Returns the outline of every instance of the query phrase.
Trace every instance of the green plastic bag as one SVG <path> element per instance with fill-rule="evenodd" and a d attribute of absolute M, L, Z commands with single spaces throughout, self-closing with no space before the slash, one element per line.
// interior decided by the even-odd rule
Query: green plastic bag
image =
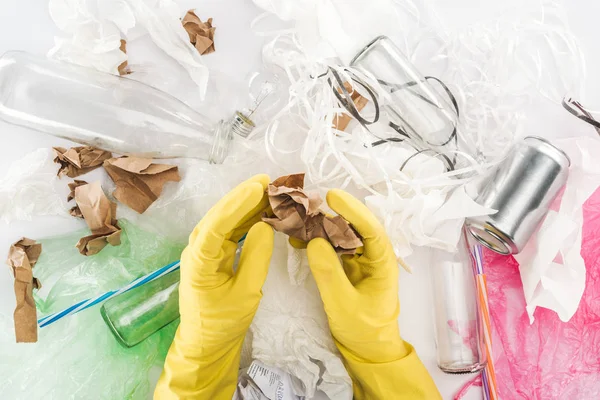
<path fill-rule="evenodd" d="M 126 349 L 117 342 L 101 318 L 100 305 L 60 320 L 39 330 L 39 342 L 34 344 L 15 344 L 12 315 L 0 315 L 0 391 L 2 398 L 14 400 L 27 399 L 103 399 L 110 400 L 151 398 L 156 380 L 162 369 L 163 362 L 174 335 L 178 321 L 174 322 L 133 348 Z M 120 246 L 108 246 L 95 256 L 81 256 L 75 246 L 79 238 L 85 235 L 85 231 L 60 237 L 40 240 L 43 246 L 42 254 L 34 269 L 35 276 L 41 280 L 42 287 L 35 295 L 39 318 L 43 316 L 63 309 L 79 301 L 125 285 L 136 278 L 179 259 L 184 246 L 141 230 L 124 220 L 119 220 L 123 229 Z"/>

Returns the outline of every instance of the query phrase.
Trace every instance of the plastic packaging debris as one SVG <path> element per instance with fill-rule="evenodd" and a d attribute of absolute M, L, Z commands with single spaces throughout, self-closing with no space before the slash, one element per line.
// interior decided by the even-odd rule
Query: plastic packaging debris
<path fill-rule="evenodd" d="M 230 126 L 224 122 L 215 126 L 209 119 L 193 110 L 175 98 L 154 88 L 141 83 L 79 66 L 35 56 L 24 52 L 7 52 L 0 59 L 0 89 L 4 92 L 11 92 L 14 96 L 4 96 L 1 100 L 0 117 L 9 122 L 39 130 L 57 136 L 116 153 L 139 155 L 153 158 L 194 157 L 220 163 L 226 155 L 230 140 Z"/>
<path fill-rule="evenodd" d="M 72 1 L 60 0 L 51 0 L 49 4 L 50 15 L 56 24 L 69 37 L 55 37 L 55 47 L 48 53 L 51 57 L 117 75 L 120 67 L 128 58 L 121 48 L 121 36 L 133 40 L 133 32 L 129 35 L 130 30 L 143 28 L 149 35 L 158 47 L 184 67 L 194 82 L 198 85 L 200 95 L 203 99 L 206 92 L 209 71 L 203 64 L 200 55 L 190 43 L 188 36 L 180 21 L 181 13 L 176 3 L 171 0 L 154 1 L 150 0 L 76 0 Z"/>
<path fill-rule="evenodd" d="M 589 271 L 585 279 L 585 289 L 578 309 L 568 322 L 562 322 L 555 312 L 545 309 L 537 309 L 535 321 L 531 324 L 526 307 L 518 264 L 513 257 L 501 256 L 489 251 L 485 253 L 486 273 L 493 329 L 493 351 L 500 399 L 512 400 L 529 399 L 596 399 L 600 394 L 600 372 L 597 349 L 597 344 L 600 339 L 600 311 L 597 300 L 600 294 L 600 191 L 596 191 L 583 206 L 584 225 L 581 234 L 581 255 Z M 579 253 L 579 247 L 573 250 Z"/>
<path fill-rule="evenodd" d="M 462 228 L 466 217 L 487 215 L 496 211 L 477 205 L 467 193 L 465 187 L 459 187 L 453 190 L 432 188 L 402 195 L 392 192 L 387 198 L 380 196 L 368 196 L 364 199 L 368 207 L 382 220 L 391 239 L 397 256 L 405 257 L 413 253 L 412 245 L 432 247 L 450 252 L 455 252 L 459 241 L 462 235 Z"/>
<path fill-rule="evenodd" d="M 67 216 L 66 207 L 55 188 L 56 179 L 56 167 L 53 161 L 53 154 L 51 149 L 39 149 L 26 155 L 12 164 L 4 176 L 0 180 L 0 220 L 6 223 L 16 220 L 31 220 L 34 216 L 51 215 L 62 215 Z"/>
<path fill-rule="evenodd" d="M 556 311 L 561 321 L 568 321 L 576 312 L 585 287 L 586 271 L 584 260 L 580 254 L 582 247 L 582 228 L 584 224 L 582 206 L 600 185 L 600 163 L 596 160 L 600 150 L 600 138 L 581 137 L 555 141 L 554 144 L 566 152 L 571 160 L 571 166 L 567 183 L 561 199 L 548 214 L 537 232 L 520 254 L 514 257 L 519 262 L 527 309 L 531 322 L 533 322 L 536 308 L 543 307 Z"/>
<path fill-rule="evenodd" d="M 2 353 L 0 391 L 4 397 L 13 399 L 30 398 L 49 398 L 72 399 L 91 392 L 98 399 L 148 399 L 153 392 L 156 379 L 174 335 L 176 324 L 170 325 L 132 349 L 125 349 L 115 340 L 96 309 L 81 313 L 47 327 L 40 331 L 38 343 L 26 346 L 15 345 L 12 327 L 12 316 L 0 316 L 0 346 Z M 183 246 L 140 230 L 126 221 L 122 221 L 123 233 L 121 246 L 109 247 L 94 257 L 84 257 L 71 245 L 84 233 L 80 232 L 61 237 L 41 240 L 44 250 L 35 268 L 37 275 L 44 286 L 34 295 L 40 316 L 61 310 L 75 302 L 105 291 L 121 287 L 134 279 L 170 262 L 179 259 Z"/>
<path fill-rule="evenodd" d="M 40 289 L 41 285 L 38 279 L 34 277 L 32 269 L 37 262 L 42 250 L 42 245 L 37 243 L 33 240 L 26 238 L 21 238 L 20 240 L 11 245 L 7 261 L 14 278 L 14 289 L 16 301 L 16 307 L 13 315 L 14 319 L 15 334 L 17 343 L 23 342 L 28 343 L 32 343 L 36 342 L 38 337 L 37 330 L 37 316 L 35 303 L 33 297 L 33 289 Z"/>
<path fill-rule="evenodd" d="M 126 0 L 133 11 L 137 24 L 143 26 L 156 45 L 185 68 L 192 79 L 198 85 L 200 97 L 203 99 L 206 93 L 209 74 L 209 70 L 203 63 L 201 56 L 190 42 L 187 34 L 180 20 L 182 14 L 176 2 L 172 0 L 153 1 L 141 0 Z"/>
<path fill-rule="evenodd" d="M 242 353 L 242 360 L 257 360 L 270 367 L 278 368 L 290 374 L 294 382 L 295 394 L 312 399 L 318 389 L 332 399 L 352 399 L 352 384 L 333 341 L 318 290 L 310 271 L 304 250 L 293 249 L 288 243 L 285 235 L 277 233 L 275 237 L 275 248 L 266 282 L 263 288 L 263 297 L 246 339 L 250 341 L 251 355 Z M 250 366 L 242 364 L 241 369 Z"/>
<path fill-rule="evenodd" d="M 49 12 L 56 25 L 66 35 L 54 37 L 55 46 L 48 52 L 48 56 L 58 60 L 69 62 L 101 71 L 117 75 L 119 66 L 128 59 L 126 55 L 120 48 L 121 44 L 121 32 L 125 33 L 136 24 L 132 11 L 124 1 L 117 0 L 90 2 L 85 1 L 49 0 Z M 98 7 L 94 7 L 91 3 L 97 3 Z"/>

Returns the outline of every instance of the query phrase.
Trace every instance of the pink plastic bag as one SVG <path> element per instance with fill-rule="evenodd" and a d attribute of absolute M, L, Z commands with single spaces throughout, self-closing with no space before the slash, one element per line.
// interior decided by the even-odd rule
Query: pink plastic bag
<path fill-rule="evenodd" d="M 585 291 L 577 312 L 568 323 L 562 323 L 553 311 L 540 308 L 536 310 L 534 324 L 530 326 L 517 263 L 512 257 L 501 256 L 488 251 L 485 255 L 488 291 L 493 329 L 493 348 L 500 400 L 531 399 L 539 400 L 560 399 L 572 399 L 583 400 L 600 399 L 600 189 L 584 205 L 584 223 L 581 255 L 585 261 L 587 272 Z"/>

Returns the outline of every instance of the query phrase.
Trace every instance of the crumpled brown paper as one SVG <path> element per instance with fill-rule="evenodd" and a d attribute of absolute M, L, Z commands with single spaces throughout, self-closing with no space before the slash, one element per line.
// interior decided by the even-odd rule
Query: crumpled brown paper
<path fill-rule="evenodd" d="M 359 236 L 349 224 L 340 216 L 330 217 L 320 210 L 320 206 L 323 202 L 318 193 L 308 193 L 304 191 L 304 174 L 295 174 L 281 177 L 269 184 L 267 192 L 274 217 L 262 217 L 264 221 L 278 231 L 305 242 L 308 242 L 314 238 L 320 237 L 329 240 L 339 254 L 354 254 L 357 248 L 363 245 Z"/>
<path fill-rule="evenodd" d="M 92 233 L 80 239 L 76 246 L 82 254 L 87 256 L 96 254 L 108 244 L 115 246 L 120 244 L 120 239 L 121 229 L 116 218 L 116 203 L 110 201 L 105 195 L 99 182 L 95 182 L 90 184 L 84 184 L 74 187 L 74 198 L 80 213 L 85 220 Z"/>
<path fill-rule="evenodd" d="M 194 10 L 189 10 L 184 17 L 182 21 L 183 26 L 189 35 L 190 41 L 201 55 L 209 54 L 215 51 L 214 36 L 216 28 L 212 26 L 212 18 L 209 18 L 206 22 L 202 22 L 199 17 L 195 14 Z"/>
<path fill-rule="evenodd" d="M 345 89 L 348 91 L 356 109 L 359 113 L 367 104 L 369 100 L 362 96 L 356 91 L 352 91 L 354 90 L 352 86 L 349 82 L 345 82 L 344 85 Z M 333 127 L 338 130 L 343 131 L 345 130 L 350 122 L 353 118 L 352 116 L 346 113 L 341 113 L 343 114 L 339 114 L 335 117 Z M 342 89 L 338 89 L 339 92 L 342 93 Z"/>
<path fill-rule="evenodd" d="M 16 340 L 19 343 L 32 343 L 37 342 L 37 319 L 36 306 L 33 297 L 33 288 L 37 289 L 41 288 L 41 284 L 33 275 L 32 269 L 40 256 L 42 249 L 42 245 L 37 243 L 33 240 L 27 238 L 23 238 L 11 245 L 6 263 L 11 267 L 14 278 L 14 289 L 16 300 L 16 307 L 14 313 L 14 321 Z"/>
<path fill-rule="evenodd" d="M 116 189 L 113 193 L 114 197 L 140 214 L 144 212 L 160 195 L 166 182 L 171 181 L 178 182 L 181 180 L 177 166 L 165 164 L 155 164 L 152 159 L 133 157 L 110 158 L 104 162 L 104 168 L 115 183 Z"/>
<path fill-rule="evenodd" d="M 75 189 L 80 186 L 89 184 L 86 181 L 80 180 L 75 179 L 74 181 L 68 184 L 68 186 L 70 190 L 70 192 L 67 198 L 67 203 L 75 198 Z M 84 218 L 78 205 L 76 205 L 70 209 L 70 215 L 71 215 L 78 218 Z"/>
<path fill-rule="evenodd" d="M 118 66 L 118 71 L 121 76 L 130 74 L 132 72 L 128 67 L 128 61 L 126 60 Z M 126 41 L 122 39 L 120 41 L 120 45 L 119 49 L 124 53 L 127 54 L 126 47 Z"/>
<path fill-rule="evenodd" d="M 55 157 L 53 161 L 61 165 L 60 166 L 57 176 L 68 175 L 66 176 L 73 178 L 82 175 L 99 167 L 103 164 L 104 161 L 112 157 L 111 153 L 107 151 L 98 149 L 90 146 L 80 146 L 67 149 L 60 147 L 54 147 Z"/>

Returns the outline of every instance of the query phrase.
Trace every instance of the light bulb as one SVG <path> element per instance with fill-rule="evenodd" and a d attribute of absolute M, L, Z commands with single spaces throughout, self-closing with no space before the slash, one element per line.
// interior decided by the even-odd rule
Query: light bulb
<path fill-rule="evenodd" d="M 231 130 L 235 133 L 243 137 L 247 137 L 257 125 L 267 122 L 281 105 L 283 97 L 283 93 L 280 75 L 266 70 L 262 70 L 251 74 L 248 79 L 248 92 L 249 100 L 247 100 L 248 106 L 241 109 L 235 112 L 231 121 Z"/>
<path fill-rule="evenodd" d="M 249 118 L 258 123 L 262 123 L 270 118 L 282 103 L 282 85 L 280 75 L 267 70 L 263 70 L 251 74 L 248 79 L 248 91 L 250 103 L 249 107 L 244 114 Z"/>

